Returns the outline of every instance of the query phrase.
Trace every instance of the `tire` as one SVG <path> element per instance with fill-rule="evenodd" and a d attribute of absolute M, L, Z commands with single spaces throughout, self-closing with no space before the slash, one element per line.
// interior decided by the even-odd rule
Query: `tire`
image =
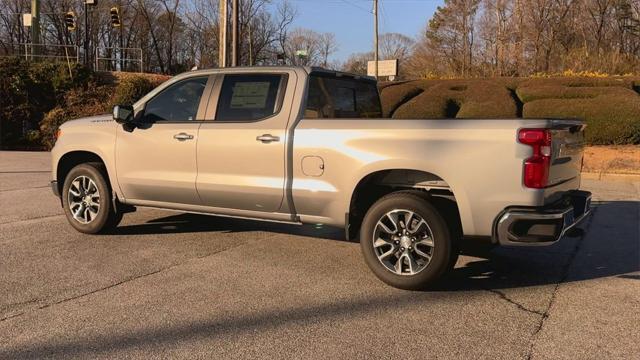
<path fill-rule="evenodd" d="M 360 243 L 365 262 L 377 277 L 388 285 L 401 289 L 412 290 L 424 289 L 433 284 L 449 270 L 458 258 L 449 228 L 441 215 L 426 199 L 424 195 L 414 191 L 400 191 L 384 196 L 372 205 L 365 215 L 360 231 Z"/>
<path fill-rule="evenodd" d="M 75 166 L 67 175 L 63 184 L 62 198 L 63 208 L 68 221 L 77 231 L 88 234 L 112 231 L 121 221 L 123 214 L 115 211 L 112 201 L 112 193 L 104 165 L 100 163 L 85 163 Z"/>

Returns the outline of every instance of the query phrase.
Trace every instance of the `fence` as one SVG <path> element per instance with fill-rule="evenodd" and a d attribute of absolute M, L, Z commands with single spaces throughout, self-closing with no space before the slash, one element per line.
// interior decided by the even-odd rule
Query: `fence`
<path fill-rule="evenodd" d="M 28 60 L 32 60 L 40 58 L 72 62 L 80 62 L 80 50 L 78 46 L 74 45 L 35 44 L 29 43 L 10 44 L 8 48 L 5 48 L 0 51 L 0 57 L 9 57 L 16 56 L 23 57 Z"/>
<path fill-rule="evenodd" d="M 105 48 L 97 48 L 95 55 L 95 71 L 136 71 L 143 72 L 143 53 L 141 48 L 103 47 Z M 134 55 L 139 53 L 139 57 Z M 136 57 L 131 57 L 133 55 Z"/>

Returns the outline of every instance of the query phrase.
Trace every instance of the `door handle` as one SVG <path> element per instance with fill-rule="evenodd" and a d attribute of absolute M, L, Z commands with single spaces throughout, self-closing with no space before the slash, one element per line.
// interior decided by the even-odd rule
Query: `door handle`
<path fill-rule="evenodd" d="M 183 132 L 174 135 L 173 138 L 179 141 L 181 141 L 190 140 L 194 138 L 194 136 Z"/>
<path fill-rule="evenodd" d="M 270 134 L 264 134 L 262 135 L 257 137 L 256 139 L 257 141 L 261 141 L 263 143 L 277 142 L 281 139 L 277 136 L 274 136 Z"/>

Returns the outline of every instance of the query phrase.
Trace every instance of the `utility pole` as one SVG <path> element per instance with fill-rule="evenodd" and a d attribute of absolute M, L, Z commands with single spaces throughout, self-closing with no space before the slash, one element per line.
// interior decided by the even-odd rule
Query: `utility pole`
<path fill-rule="evenodd" d="M 378 41 L 378 0 L 374 0 L 374 7 L 373 11 L 374 17 L 374 46 L 375 50 L 374 51 L 375 73 L 375 78 L 378 79 L 378 65 L 379 57 L 378 50 L 379 52 Z"/>
<path fill-rule="evenodd" d="M 232 19 L 232 67 L 239 66 L 239 8 L 239 0 L 233 0 Z"/>
<path fill-rule="evenodd" d="M 88 67 L 89 61 L 89 35 L 88 6 L 87 1 L 84 1 L 84 65 Z"/>
<path fill-rule="evenodd" d="M 219 0 L 219 60 L 218 65 L 222 68 L 226 67 L 226 63 L 227 55 L 226 51 L 227 49 L 227 0 Z"/>
<path fill-rule="evenodd" d="M 40 0 L 31 0 L 31 22 L 32 20 L 31 29 L 31 41 L 32 45 L 31 50 L 32 55 L 37 55 L 38 51 L 37 47 L 40 43 Z"/>

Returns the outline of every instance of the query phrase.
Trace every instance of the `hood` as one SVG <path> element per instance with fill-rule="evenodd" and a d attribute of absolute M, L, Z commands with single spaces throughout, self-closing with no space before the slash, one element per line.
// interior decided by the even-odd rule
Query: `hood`
<path fill-rule="evenodd" d="M 111 114 L 104 114 L 100 115 L 93 116 L 80 118 L 72 120 L 66 122 L 60 126 L 61 129 L 70 128 L 80 126 L 88 126 L 111 125 L 116 124 Z"/>

